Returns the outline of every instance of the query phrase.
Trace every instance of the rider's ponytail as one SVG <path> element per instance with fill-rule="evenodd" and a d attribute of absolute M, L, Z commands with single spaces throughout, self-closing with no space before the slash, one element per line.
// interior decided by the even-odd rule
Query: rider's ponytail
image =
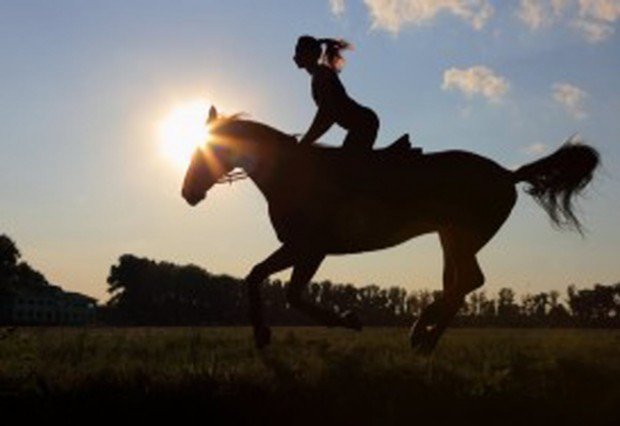
<path fill-rule="evenodd" d="M 321 62 L 336 71 L 340 71 L 344 65 L 345 61 L 341 54 L 342 50 L 352 49 L 352 45 L 343 39 L 337 39 L 326 38 L 318 40 L 319 44 L 325 45 L 325 49 L 321 58 Z"/>

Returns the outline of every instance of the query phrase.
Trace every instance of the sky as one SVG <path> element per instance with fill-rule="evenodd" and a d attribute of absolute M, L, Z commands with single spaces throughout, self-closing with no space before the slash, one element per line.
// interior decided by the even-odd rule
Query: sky
<path fill-rule="evenodd" d="M 24 257 L 52 283 L 105 300 L 109 269 L 123 253 L 205 267 L 209 272 L 242 276 L 279 246 L 268 219 L 266 201 L 250 181 L 215 186 L 204 203 L 191 209 L 179 195 L 184 171 L 163 149 L 162 124 L 177 112 L 199 102 L 215 104 L 222 113 L 246 112 L 250 117 L 291 133 L 304 133 L 316 110 L 310 95 L 310 77 L 294 65 L 291 55 L 298 35 L 347 38 L 356 48 L 345 53 L 347 63 L 340 76 L 352 98 L 376 110 L 382 122 L 377 146 L 386 145 L 406 131 L 426 152 L 463 148 L 489 157 L 511 169 L 546 155 L 575 133 L 599 150 L 604 164 L 579 207 L 587 232 L 585 237 L 552 229 L 544 211 L 522 190 L 512 215 L 494 239 L 480 253 L 479 258 L 487 279 L 486 291 L 492 293 L 507 285 L 522 293 L 614 283 L 620 281 L 620 184 L 620 34 L 620 0 L 471 0 L 259 1 L 157 0 L 57 1 L 1 0 L 0 7 L 0 230 L 15 240 Z M 315 278 L 358 285 L 403 286 L 409 290 L 441 288 L 442 255 L 436 235 L 428 235 L 391 249 L 352 256 L 328 257 Z M 335 127 L 322 140 L 337 147 L 345 134 Z M 289 272 L 275 276 L 286 280 Z"/>

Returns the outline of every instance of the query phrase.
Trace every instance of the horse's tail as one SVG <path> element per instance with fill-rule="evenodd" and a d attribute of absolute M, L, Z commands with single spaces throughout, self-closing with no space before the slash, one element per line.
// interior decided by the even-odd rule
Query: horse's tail
<path fill-rule="evenodd" d="M 569 140 L 556 151 L 548 156 L 532 163 L 522 166 L 513 173 L 515 183 L 525 181 L 531 185 L 525 190 L 545 209 L 554 225 L 561 229 L 566 228 L 573 229 L 582 232 L 581 224 L 573 210 L 573 197 L 581 192 L 592 179 L 594 171 L 599 164 L 599 153 L 593 147 L 580 143 L 576 143 Z"/>

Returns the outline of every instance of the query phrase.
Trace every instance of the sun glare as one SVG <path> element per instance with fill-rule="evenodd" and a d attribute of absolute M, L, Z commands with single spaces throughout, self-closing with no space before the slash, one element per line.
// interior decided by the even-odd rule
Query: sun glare
<path fill-rule="evenodd" d="M 207 141 L 208 135 L 208 129 L 205 123 L 209 110 L 210 104 L 203 100 L 196 100 L 179 106 L 175 108 L 165 117 L 160 126 L 161 146 L 161 151 L 164 157 L 173 163 L 176 167 L 183 168 L 187 167 L 195 148 L 202 145 Z"/>

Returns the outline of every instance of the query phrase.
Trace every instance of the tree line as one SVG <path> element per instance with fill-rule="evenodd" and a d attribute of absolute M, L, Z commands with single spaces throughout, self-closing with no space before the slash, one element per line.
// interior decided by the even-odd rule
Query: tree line
<path fill-rule="evenodd" d="M 110 298 L 99 310 L 98 321 L 112 325 L 247 325 L 247 299 L 243 280 L 232 276 L 213 274 L 195 265 L 178 265 L 127 254 L 120 257 L 117 264 L 112 265 L 107 281 Z M 483 290 L 470 294 L 454 322 L 454 326 L 549 327 L 620 327 L 620 283 L 609 285 L 596 284 L 590 288 L 578 289 L 574 285 L 568 286 L 564 294 L 557 291 L 542 292 L 517 296 L 513 289 L 506 287 L 492 295 Z M 442 296 L 441 291 L 418 290 L 408 291 L 400 287 L 381 288 L 375 285 L 357 286 L 326 281 L 309 283 L 305 297 L 316 303 L 338 312 L 350 309 L 356 311 L 367 326 L 408 326 L 426 306 Z M 7 235 L 0 235 L 0 296 L 11 289 L 49 286 L 45 276 L 23 260 L 15 243 Z M 269 280 L 262 285 L 263 304 L 270 323 L 277 325 L 312 325 L 313 322 L 288 305 L 286 299 L 286 283 L 279 280 Z"/>
<path fill-rule="evenodd" d="M 111 268 L 107 282 L 110 299 L 101 309 L 101 322 L 120 325 L 247 325 L 247 299 L 243 280 L 232 276 L 213 274 L 195 265 L 180 266 L 169 262 L 160 262 L 125 253 Z M 597 284 L 587 289 L 578 289 L 573 285 L 567 287 L 565 294 L 554 291 L 519 296 L 509 287 L 502 288 L 493 296 L 482 290 L 470 294 L 455 321 L 454 326 L 497 327 L 620 327 L 620 283 L 609 285 Z M 418 290 L 408 291 L 400 287 L 383 288 L 373 285 L 358 287 L 351 284 L 341 284 L 325 281 L 309 283 L 305 298 L 337 312 L 351 309 L 357 312 L 366 326 L 409 326 L 425 307 L 442 296 L 441 291 Z M 313 322 L 288 305 L 286 299 L 286 283 L 279 280 L 269 280 L 262 285 L 262 293 L 265 312 L 272 325 L 312 325 Z"/>
<path fill-rule="evenodd" d="M 33 268 L 26 262 L 21 259 L 21 253 L 12 239 L 2 233 L 0 236 L 0 294 L 4 291 L 8 291 L 14 288 L 35 288 L 49 285 L 43 274 Z"/>

